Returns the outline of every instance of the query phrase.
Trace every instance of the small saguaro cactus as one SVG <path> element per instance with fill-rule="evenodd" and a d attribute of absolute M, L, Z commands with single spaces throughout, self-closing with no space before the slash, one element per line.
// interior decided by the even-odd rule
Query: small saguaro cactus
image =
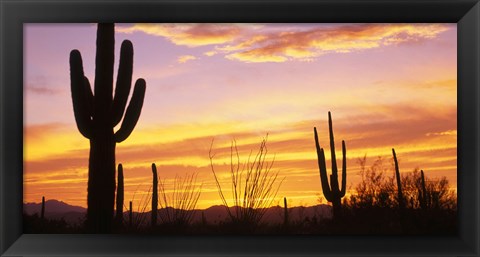
<path fill-rule="evenodd" d="M 420 206 L 422 209 L 426 209 L 427 208 L 429 204 L 428 203 L 426 186 L 424 174 L 423 170 L 420 171 L 421 178 L 420 176 L 421 182 L 421 187 L 419 193 L 419 200 Z"/>
<path fill-rule="evenodd" d="M 152 203 L 151 222 L 152 226 L 154 226 L 157 224 L 158 204 L 158 179 L 156 166 L 153 162 L 152 164 L 153 186 L 152 199 Z"/>
<path fill-rule="evenodd" d="M 72 50 L 70 54 L 70 67 L 71 93 L 74 114 L 78 130 L 85 137 L 90 140 L 89 171 L 88 175 L 87 218 L 87 230 L 94 233 L 107 233 L 111 231 L 114 211 L 115 193 L 115 145 L 125 140 L 132 132 L 139 118 L 143 104 L 146 85 L 143 79 L 137 79 L 130 103 L 126 109 L 126 106 L 131 87 L 133 64 L 133 47 L 131 42 L 127 40 L 123 41 L 120 52 L 120 59 L 116 84 L 115 95 L 113 91 L 114 47 L 114 24 L 98 24 L 96 48 L 96 61 L 94 87 L 93 94 L 89 81 L 84 74 L 82 58 L 79 50 Z M 120 128 L 114 133 L 114 127 L 122 121 Z"/>
<path fill-rule="evenodd" d="M 393 157 L 394 159 L 396 180 L 397 186 L 397 199 L 399 206 L 400 209 L 404 209 L 405 208 L 405 204 L 402 190 L 401 177 L 400 175 L 398 162 L 395 150 L 392 148 Z"/>
<path fill-rule="evenodd" d="M 287 226 L 288 224 L 288 213 L 287 200 L 285 196 L 284 199 L 284 225 Z"/>
<path fill-rule="evenodd" d="M 124 183 L 123 168 L 122 164 L 118 164 L 117 174 L 118 178 L 117 179 L 117 185 L 116 206 L 116 215 L 115 217 L 117 225 L 121 225 L 123 221 L 123 215 L 124 195 Z"/>
<path fill-rule="evenodd" d="M 130 201 L 129 204 L 129 227 L 132 228 L 133 226 L 133 210 L 132 201 Z"/>
<path fill-rule="evenodd" d="M 339 185 L 337 171 L 337 164 L 336 159 L 334 139 L 331 115 L 330 111 L 328 113 L 329 132 L 331 155 L 331 159 L 332 173 L 330 176 L 330 186 L 328 181 L 324 149 L 320 147 L 316 127 L 314 127 L 314 135 L 316 146 L 320 176 L 322 188 L 323 193 L 327 201 L 331 202 L 333 206 L 333 211 L 334 217 L 338 218 L 341 214 L 341 199 L 345 196 L 346 190 L 346 181 L 347 177 L 346 170 L 346 150 L 345 141 L 342 140 L 342 153 L 343 157 L 342 168 L 342 184 L 340 189 Z"/>
<path fill-rule="evenodd" d="M 45 216 L 45 198 L 46 197 L 42 196 L 42 200 L 41 211 L 41 219 L 43 220 Z"/>

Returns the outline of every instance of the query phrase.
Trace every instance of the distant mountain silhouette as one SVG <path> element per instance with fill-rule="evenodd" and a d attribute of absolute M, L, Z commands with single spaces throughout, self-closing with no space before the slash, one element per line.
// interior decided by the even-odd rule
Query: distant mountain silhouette
<path fill-rule="evenodd" d="M 315 217 L 318 219 L 330 219 L 332 216 L 331 206 L 327 205 L 315 205 L 317 206 L 302 207 L 293 207 L 288 209 L 290 219 L 293 221 L 302 220 L 306 218 L 311 218 Z M 203 210 L 197 210 L 194 217 L 193 222 L 201 221 L 201 213 L 203 212 L 206 219 L 208 223 L 217 223 L 225 220 L 229 218 L 226 210 L 224 206 L 218 205 L 207 208 L 208 209 Z M 273 224 L 276 223 L 283 223 L 283 215 L 284 211 L 283 207 L 277 206 L 273 206 L 268 209 L 263 217 L 263 221 Z M 234 213 L 236 207 L 230 207 L 231 212 Z"/>
<path fill-rule="evenodd" d="M 318 220 L 326 219 L 330 219 L 333 217 L 332 212 L 332 206 L 321 204 L 320 205 L 305 207 L 302 206 L 298 207 L 293 207 L 288 209 L 289 214 L 289 218 L 291 222 L 303 221 L 307 219 L 312 219 L 314 218 Z M 193 223 L 197 223 L 202 221 L 202 213 L 203 213 L 207 223 L 212 224 L 217 224 L 229 220 L 228 214 L 224 206 L 220 205 L 216 205 L 202 210 L 194 210 L 194 214 L 192 220 Z M 283 223 L 283 215 L 284 211 L 283 207 L 277 206 L 273 206 L 268 209 L 265 214 L 262 221 L 269 224 L 279 224 Z M 138 218 L 144 221 L 145 225 L 149 225 L 151 212 L 140 213 L 132 212 L 135 220 L 137 216 L 142 218 Z M 160 221 L 161 223 L 161 217 L 166 213 L 166 209 L 160 209 L 158 210 Z M 124 219 L 128 220 L 128 212 L 124 212 Z M 231 212 L 234 213 L 236 207 L 230 207 Z"/>
<path fill-rule="evenodd" d="M 47 200 L 45 203 L 45 213 L 59 213 L 78 212 L 83 213 L 81 212 L 86 212 L 86 208 L 82 208 L 84 207 L 70 205 L 64 202 L 56 200 Z M 28 214 L 31 215 L 35 213 L 40 213 L 41 209 L 41 203 L 24 203 L 23 207 L 23 211 Z"/>
<path fill-rule="evenodd" d="M 66 223 L 77 224 L 84 220 L 86 212 L 86 208 L 70 205 L 64 202 L 56 200 L 49 200 L 45 202 L 45 217 L 52 219 L 65 219 Z M 324 204 L 306 207 L 293 207 L 288 209 L 289 215 L 289 219 L 292 221 L 298 221 L 315 218 L 320 220 L 332 218 L 332 207 Z M 202 210 L 194 210 L 193 222 L 201 222 L 203 213 L 207 223 L 216 224 L 229 219 L 228 214 L 224 206 L 220 205 L 216 205 Z M 273 206 L 267 210 L 263 219 L 266 223 L 275 224 L 282 223 L 284 210 L 283 207 L 277 206 Z M 24 212 L 29 215 L 39 214 L 41 210 L 41 203 L 24 203 Z M 134 216 L 141 215 L 146 215 L 145 219 L 142 219 L 146 222 L 150 222 L 150 212 L 138 213 L 134 211 Z M 158 209 L 159 217 L 163 217 L 161 215 L 167 211 L 164 209 Z M 124 212 L 124 219 L 128 219 L 128 212 Z M 230 207 L 231 212 L 234 213 L 236 207 Z"/>
<path fill-rule="evenodd" d="M 56 200 L 49 200 L 45 202 L 45 217 L 49 219 L 54 219 L 58 220 L 63 219 L 70 224 L 78 224 L 82 222 L 85 218 L 86 212 L 86 208 L 70 205 L 64 202 Z M 41 209 L 41 203 L 23 203 L 23 212 L 29 215 L 33 215 L 36 214 L 40 215 Z"/>

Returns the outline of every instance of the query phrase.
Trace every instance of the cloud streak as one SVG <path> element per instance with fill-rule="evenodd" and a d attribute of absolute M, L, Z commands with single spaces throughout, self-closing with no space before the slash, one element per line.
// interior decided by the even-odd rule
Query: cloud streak
<path fill-rule="evenodd" d="M 389 164 L 392 146 L 396 149 L 403 173 L 419 167 L 429 172 L 432 178 L 447 175 L 453 187 L 456 183 L 456 132 L 455 111 L 442 115 L 435 115 L 430 111 L 413 109 L 409 107 L 396 106 L 383 109 L 384 114 L 334 117 L 334 127 L 337 146 L 337 158 L 339 154 L 339 143 L 343 138 L 347 144 L 347 158 L 349 177 L 348 184 L 355 185 L 359 180 L 357 159 L 367 154 L 371 159 L 381 155 Z M 222 181 L 228 181 L 229 177 L 231 145 L 232 140 L 236 140 L 241 161 L 245 162 L 252 151 L 254 155 L 259 143 L 265 135 L 260 135 L 254 131 L 243 131 L 220 134 L 214 130 L 210 136 L 205 134 L 194 137 L 186 137 L 168 141 L 153 141 L 149 144 L 140 144 L 118 145 L 116 162 L 123 163 L 129 193 L 135 192 L 137 185 L 149 185 L 151 176 L 150 164 L 155 162 L 163 179 L 172 179 L 177 175 L 198 172 L 199 182 L 203 182 L 206 191 L 215 189 L 208 154 L 212 140 L 215 137 L 212 151 L 215 155 L 214 164 Z M 296 189 L 298 195 L 308 196 L 303 191 L 319 190 L 318 170 L 313 137 L 313 125 L 318 127 L 320 144 L 326 149 L 327 164 L 330 169 L 329 159 L 328 128 L 326 119 L 318 119 L 283 124 L 282 129 L 272 130 L 268 137 L 267 147 L 269 152 L 267 161 L 272 161 L 275 157 L 274 169 L 280 171 L 286 178 L 279 193 L 286 194 L 286 190 Z M 25 185 L 30 192 L 41 191 L 46 187 L 61 187 L 76 191 L 81 195 L 85 194 L 87 168 L 88 164 L 88 150 L 80 149 L 76 151 L 66 151 L 62 154 L 39 160 L 25 160 Z M 54 129 L 47 130 L 45 137 L 58 137 L 58 131 Z M 205 206 L 212 203 L 210 199 L 216 199 L 215 193 L 207 194 L 210 200 L 205 200 Z M 179 131 L 179 127 L 173 126 L 162 130 Z M 393 120 L 383 117 L 391 117 L 394 112 L 400 117 Z M 43 128 L 56 127 L 47 124 Z M 416 114 L 408 116 L 409 112 Z M 27 142 L 31 138 L 27 135 Z M 36 134 L 31 135 L 36 138 Z"/>
<path fill-rule="evenodd" d="M 192 61 L 198 59 L 195 56 L 191 55 L 183 55 L 179 57 L 178 56 L 177 62 L 181 64 L 185 63 L 189 61 Z"/>
<path fill-rule="evenodd" d="M 220 24 L 135 24 L 130 27 L 118 27 L 116 32 L 127 33 L 131 33 L 139 31 L 151 35 L 165 37 L 173 43 L 177 45 L 182 45 L 192 47 L 223 44 L 232 41 L 239 36 L 242 31 L 241 27 L 236 25 Z"/>
<path fill-rule="evenodd" d="M 209 57 L 220 53 L 227 59 L 249 63 L 282 62 L 297 60 L 302 61 L 311 61 L 325 54 L 340 53 L 347 53 L 401 44 L 422 42 L 423 40 L 435 38 L 439 34 L 449 29 L 449 25 L 435 24 L 362 24 L 345 25 L 341 24 L 328 25 L 320 24 L 300 29 L 287 26 L 277 28 L 273 30 L 263 29 L 263 25 L 240 26 L 233 24 L 136 24 L 132 26 L 119 28 L 118 32 L 129 33 L 140 31 L 152 35 L 166 38 L 176 45 L 183 45 L 191 47 L 206 46 L 215 47 L 203 53 Z"/>

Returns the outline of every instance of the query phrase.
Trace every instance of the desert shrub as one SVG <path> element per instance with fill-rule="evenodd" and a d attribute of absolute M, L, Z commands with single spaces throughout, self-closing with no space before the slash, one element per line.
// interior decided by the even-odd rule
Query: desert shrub
<path fill-rule="evenodd" d="M 399 205 L 396 193 L 395 176 L 393 171 L 389 166 L 384 164 L 384 158 L 378 157 L 371 166 L 367 167 L 366 162 L 366 155 L 358 160 L 360 167 L 361 182 L 355 188 L 355 192 L 344 203 L 350 207 L 357 208 L 393 208 Z M 437 179 L 431 179 L 425 176 L 426 202 L 423 207 L 448 210 L 452 210 L 456 209 L 457 199 L 455 191 L 450 188 L 448 180 L 444 177 Z M 401 174 L 401 181 L 404 200 L 407 209 L 418 209 L 422 207 L 422 199 L 423 189 L 420 170 L 416 169 L 412 172 Z"/>

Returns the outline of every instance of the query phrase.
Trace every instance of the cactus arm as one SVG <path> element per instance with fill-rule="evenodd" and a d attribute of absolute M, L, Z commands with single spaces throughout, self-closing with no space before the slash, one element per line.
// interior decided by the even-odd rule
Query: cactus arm
<path fill-rule="evenodd" d="M 91 117 L 93 117 L 94 109 L 94 98 L 90 83 L 87 77 L 84 77 L 84 93 L 86 98 L 86 102 L 88 109 L 88 115 Z"/>
<path fill-rule="evenodd" d="M 112 100 L 113 80 L 114 54 L 114 24 L 99 24 L 97 32 L 96 53 L 96 60 L 94 89 L 95 97 L 95 110 L 97 114 L 101 113 L 103 117 L 97 117 L 100 118 L 106 118 L 106 111 L 110 110 Z"/>
<path fill-rule="evenodd" d="M 394 148 L 392 148 L 392 152 L 394 160 L 395 166 L 395 170 L 397 186 L 398 196 L 399 207 L 402 208 L 404 207 L 403 198 L 403 194 L 402 190 L 401 179 L 400 175 L 398 162 Z"/>
<path fill-rule="evenodd" d="M 340 193 L 340 197 L 344 197 L 346 192 L 346 182 L 347 178 L 346 171 L 346 148 L 345 141 L 342 140 L 342 153 L 343 157 L 342 170 L 342 185 Z"/>
<path fill-rule="evenodd" d="M 140 115 L 143 104 L 146 87 L 145 79 L 138 79 L 135 85 L 134 91 L 128 107 L 125 114 L 121 127 L 115 134 L 115 139 L 117 143 L 124 141 L 130 135 L 134 128 L 137 122 Z"/>
<path fill-rule="evenodd" d="M 123 116 L 125 109 L 129 93 L 131 88 L 133 67 L 133 48 L 132 43 L 128 40 L 124 40 L 121 47 L 120 60 L 116 84 L 115 93 L 112 106 L 112 110 L 113 126 L 116 126 L 121 120 Z"/>
<path fill-rule="evenodd" d="M 71 90 L 71 94 L 74 114 L 78 130 L 84 137 L 89 138 L 91 137 L 92 129 L 92 123 L 90 114 L 88 106 L 88 98 L 85 92 L 86 87 L 81 54 L 78 50 L 72 50 L 70 54 L 70 68 Z"/>
<path fill-rule="evenodd" d="M 317 157 L 320 174 L 320 176 L 322 188 L 323 193 L 327 201 L 331 201 L 332 197 L 330 187 L 328 183 L 328 179 L 326 169 L 326 165 L 324 151 L 322 147 L 321 149 L 319 142 L 316 127 L 314 127 L 314 135 L 316 146 L 317 153 Z"/>
<path fill-rule="evenodd" d="M 331 187 L 328 183 L 328 179 L 326 169 L 326 164 L 324 150 L 322 147 L 321 151 L 322 161 L 322 168 L 324 175 L 324 179 L 320 179 L 322 180 L 322 190 L 324 195 L 327 200 L 327 201 L 332 202 L 334 197 L 333 194 Z M 331 180 L 331 176 L 330 174 L 330 178 Z"/>
<path fill-rule="evenodd" d="M 335 147 L 334 138 L 332 121 L 330 112 L 328 112 L 329 134 L 330 143 L 331 153 L 331 160 L 332 170 L 332 174 L 335 178 L 337 175 L 337 165 L 336 160 Z M 332 186 L 333 188 L 333 185 Z"/>

